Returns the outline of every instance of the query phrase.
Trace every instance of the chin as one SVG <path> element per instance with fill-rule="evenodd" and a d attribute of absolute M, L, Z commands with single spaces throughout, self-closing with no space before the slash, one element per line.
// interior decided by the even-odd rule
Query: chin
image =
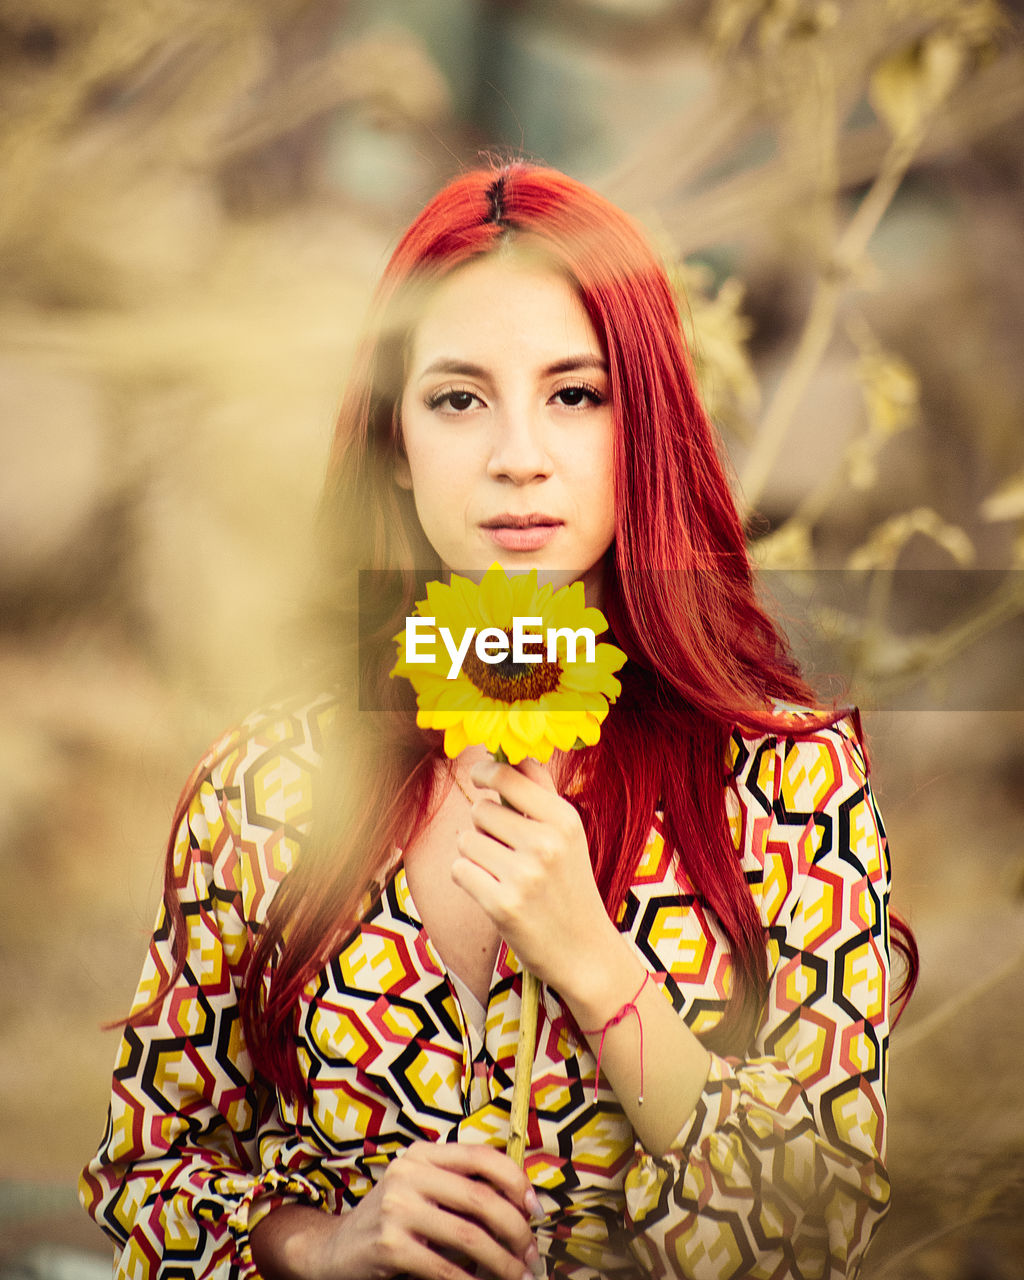
<path fill-rule="evenodd" d="M 510 554 L 506 552 L 488 550 L 473 567 L 452 567 L 446 562 L 442 564 L 442 571 L 447 577 L 453 573 L 479 584 L 489 567 L 497 562 L 509 577 L 525 575 L 536 569 L 538 586 L 550 584 L 555 591 L 581 579 L 585 582 L 587 603 L 598 607 L 601 594 L 600 564 L 583 569 L 567 569 L 543 564 L 525 554 Z"/>
<path fill-rule="evenodd" d="M 537 567 L 537 580 L 540 585 L 550 583 L 554 588 L 558 589 L 575 581 L 584 576 L 585 570 L 571 570 Z"/>

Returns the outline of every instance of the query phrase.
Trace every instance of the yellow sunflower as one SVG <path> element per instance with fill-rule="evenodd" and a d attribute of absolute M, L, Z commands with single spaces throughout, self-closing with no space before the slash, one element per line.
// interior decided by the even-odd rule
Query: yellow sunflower
<path fill-rule="evenodd" d="M 444 753 L 453 759 L 469 744 L 480 744 L 516 765 L 528 755 L 546 763 L 554 750 L 596 743 L 610 704 L 622 690 L 616 675 L 627 656 L 615 646 L 592 639 L 608 629 L 601 611 L 586 605 L 581 581 L 555 592 L 549 583 L 538 587 L 536 570 L 510 578 L 497 562 L 488 569 L 479 585 L 454 573 L 449 584 L 431 582 L 407 629 L 395 637 L 399 656 L 390 676 L 406 676 L 414 686 L 418 702 L 417 722 L 420 727 L 444 731 Z M 514 659 L 517 637 L 519 641 L 521 662 Z"/>

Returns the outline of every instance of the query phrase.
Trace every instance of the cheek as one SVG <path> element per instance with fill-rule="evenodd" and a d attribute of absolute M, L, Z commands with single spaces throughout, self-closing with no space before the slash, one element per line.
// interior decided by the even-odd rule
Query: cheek
<path fill-rule="evenodd" d="M 404 449 L 399 449 L 394 463 L 393 474 L 394 481 L 399 488 L 408 491 L 413 490 L 413 482 L 411 470 Z"/>
<path fill-rule="evenodd" d="M 615 517 L 614 441 L 612 433 L 610 429 L 599 450 L 595 450 L 595 463 L 593 475 L 593 488 L 595 503 L 600 496 L 600 505 L 606 520 L 614 527 Z"/>
<path fill-rule="evenodd" d="M 461 506 L 458 469 L 446 452 L 437 448 L 422 448 L 414 438 L 410 438 L 408 450 L 408 471 L 413 499 L 422 522 L 435 526 L 447 524 L 455 510 Z"/>
<path fill-rule="evenodd" d="M 396 465 L 396 477 L 404 488 L 410 489 L 416 494 L 428 487 L 430 479 L 432 456 L 431 440 L 416 404 L 409 404 L 403 399 L 396 424 L 396 447 L 401 463 Z"/>

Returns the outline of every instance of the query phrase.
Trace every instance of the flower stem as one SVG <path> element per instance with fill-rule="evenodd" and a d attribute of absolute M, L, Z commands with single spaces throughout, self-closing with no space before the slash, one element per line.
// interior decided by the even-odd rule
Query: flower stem
<path fill-rule="evenodd" d="M 513 1092 L 510 1110 L 510 1126 L 507 1153 L 520 1169 L 524 1166 L 533 1063 L 535 1054 L 540 985 L 538 977 L 523 967 L 522 978 L 520 1023 L 514 1071 Z M 500 746 L 493 757 L 501 763 L 508 763 L 508 757 Z M 511 807 L 506 800 L 502 796 L 502 804 Z"/>
<path fill-rule="evenodd" d="M 499 763 L 509 763 L 508 757 L 503 748 L 499 746 L 492 754 L 494 759 Z M 502 807 L 514 808 L 505 797 L 501 795 L 500 800 Z"/>
<path fill-rule="evenodd" d="M 519 1034 L 515 1063 L 513 1091 L 510 1114 L 510 1126 L 507 1154 L 522 1169 L 524 1165 L 531 1088 L 532 1070 L 535 1052 L 540 983 L 535 974 L 524 969 L 522 973 L 522 989 Z"/>

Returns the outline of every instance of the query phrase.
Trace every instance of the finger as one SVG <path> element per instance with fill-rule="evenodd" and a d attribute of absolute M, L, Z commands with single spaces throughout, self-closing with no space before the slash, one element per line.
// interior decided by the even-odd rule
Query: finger
<path fill-rule="evenodd" d="M 553 781 L 542 767 L 533 762 L 535 776 L 529 776 L 523 771 L 526 760 L 517 767 L 490 759 L 476 763 L 470 774 L 471 780 L 479 787 L 493 789 L 516 810 L 525 816 L 543 820 L 558 812 L 560 804 L 565 803 L 555 789 Z"/>
<path fill-rule="evenodd" d="M 475 1280 L 472 1272 L 465 1270 L 454 1258 L 445 1256 L 429 1244 L 425 1243 L 408 1233 L 402 1233 L 400 1238 L 386 1239 L 382 1242 L 381 1259 L 390 1274 L 418 1276 L 423 1280 Z M 520 1263 L 520 1270 L 514 1280 L 521 1280 L 523 1269 Z"/>
<path fill-rule="evenodd" d="M 475 828 L 505 845 L 514 848 L 522 848 L 528 844 L 531 836 L 535 830 L 537 820 L 518 811 L 491 800 L 476 800 L 473 805 L 470 814 Z"/>
<path fill-rule="evenodd" d="M 527 1176 L 502 1150 L 484 1143 L 440 1143 L 418 1142 L 409 1147 L 405 1159 L 411 1158 L 474 1178 L 482 1178 L 525 1215 L 529 1214 L 536 1200 L 535 1194 Z"/>
<path fill-rule="evenodd" d="M 532 1239 L 519 1247 L 507 1248 L 486 1225 L 476 1220 L 446 1210 L 425 1201 L 420 1203 L 421 1210 L 410 1222 L 411 1231 L 438 1249 L 455 1251 L 500 1280 L 523 1280 L 526 1267 L 524 1256 L 528 1249 Z"/>
<path fill-rule="evenodd" d="M 495 905 L 501 905 L 501 917 L 493 917 L 500 923 L 509 920 L 539 894 L 545 894 L 550 886 L 556 855 L 556 845 L 541 842 L 539 838 L 532 846 L 513 848 L 481 832 L 474 830 L 457 833 L 455 842 L 459 855 L 477 867 L 491 879 Z"/>
<path fill-rule="evenodd" d="M 526 1195 L 521 1193 L 518 1203 L 511 1199 L 485 1177 L 446 1169 L 427 1162 L 406 1166 L 404 1177 L 406 1190 L 412 1189 L 414 1196 L 407 1202 L 403 1196 L 403 1204 L 428 1204 L 462 1221 L 474 1224 L 521 1259 L 534 1242 L 526 1216 Z M 470 1251 L 464 1239 L 440 1235 L 432 1237 L 442 1244 L 454 1244 L 461 1249 Z M 480 1243 L 476 1236 L 466 1232 L 476 1244 Z M 421 1233 L 426 1234 L 428 1229 L 424 1226 Z"/>
<path fill-rule="evenodd" d="M 492 874 L 468 857 L 461 856 L 454 859 L 450 867 L 450 875 L 453 883 L 468 894 L 491 919 L 500 932 L 504 933 L 514 914 L 513 904 L 509 900 L 508 892 Z"/>

